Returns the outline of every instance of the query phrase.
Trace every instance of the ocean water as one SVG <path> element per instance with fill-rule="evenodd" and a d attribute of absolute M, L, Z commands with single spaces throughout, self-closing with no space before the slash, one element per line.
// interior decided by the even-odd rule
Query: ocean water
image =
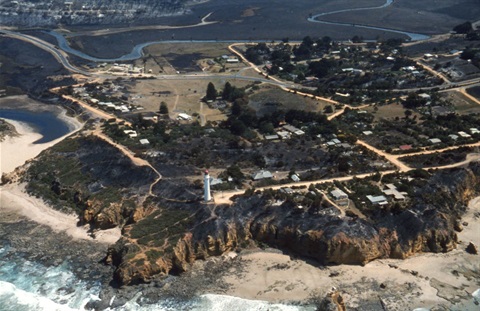
<path fill-rule="evenodd" d="M 52 267 L 47 267 L 39 263 L 29 261 L 24 259 L 20 256 L 15 256 L 15 250 L 6 245 L 2 245 L 0 249 L 0 310 L 5 311 L 10 310 L 14 311 L 47 310 L 82 310 L 86 303 L 92 299 L 99 299 L 94 295 L 100 291 L 99 284 L 93 283 L 89 284 L 79 279 L 70 271 L 70 267 L 68 263 Z"/>
<path fill-rule="evenodd" d="M 15 256 L 15 250 L 7 245 L 0 244 L 0 311 L 61 311 L 84 310 L 87 303 L 91 300 L 99 300 L 100 283 L 88 282 L 78 279 L 71 270 L 71 266 L 66 262 L 58 266 L 47 267 L 39 263 L 26 260 L 20 256 Z M 149 305 L 141 305 L 142 294 L 141 292 L 121 307 L 106 309 L 110 311 L 175 311 L 179 310 L 202 311 L 221 311 L 225 310 L 234 311 L 312 311 L 316 308 L 271 303 L 263 301 L 248 300 L 230 296 L 209 294 L 203 295 L 182 304 L 168 300 Z M 110 304 L 114 302 L 115 297 L 110 300 Z"/>

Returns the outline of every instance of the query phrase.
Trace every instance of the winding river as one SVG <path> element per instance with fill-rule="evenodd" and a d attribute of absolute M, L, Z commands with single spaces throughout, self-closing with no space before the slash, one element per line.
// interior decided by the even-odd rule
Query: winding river
<path fill-rule="evenodd" d="M 52 30 L 45 32 L 55 37 L 58 43 L 59 48 L 64 51 L 68 53 L 90 61 L 97 62 L 113 62 L 128 61 L 135 60 L 143 56 L 143 49 L 148 46 L 156 44 L 173 43 L 183 43 L 187 42 L 194 43 L 213 43 L 224 42 L 222 43 L 253 42 L 250 40 L 222 40 L 224 41 L 216 40 L 187 40 L 189 41 L 175 40 L 151 41 L 135 45 L 130 53 L 117 58 L 100 58 L 94 57 L 77 50 L 73 49 L 63 35 Z M 265 43 L 265 40 L 261 41 Z"/>
<path fill-rule="evenodd" d="M 165 43 L 174 43 L 187 42 L 178 40 L 152 41 L 139 44 L 133 47 L 132 51 L 129 53 L 117 58 L 97 58 L 72 48 L 62 34 L 54 31 L 48 31 L 47 33 L 55 37 L 61 50 L 84 59 L 95 62 L 111 62 L 130 61 L 143 57 L 143 49 L 151 45 Z M 403 31 L 395 29 L 358 24 L 339 22 L 334 22 L 319 20 L 318 18 L 329 15 L 340 13 L 358 11 L 372 10 L 385 8 L 391 6 L 394 2 L 394 0 L 386 0 L 383 5 L 372 7 L 345 9 L 321 13 L 313 15 L 307 19 L 309 22 L 326 24 L 361 28 L 396 33 L 408 36 L 413 41 L 424 40 L 430 38 L 430 36 L 422 34 Z M 226 40 L 222 41 L 212 40 L 190 40 L 188 42 L 197 43 L 206 43 L 223 42 L 227 43 L 242 42 L 253 42 L 250 40 Z"/>
<path fill-rule="evenodd" d="M 318 18 L 334 14 L 347 12 L 360 11 L 380 9 L 386 8 L 394 3 L 394 0 L 386 0 L 386 2 L 382 5 L 374 7 L 357 8 L 349 9 L 345 9 L 327 12 L 317 14 L 313 15 L 307 19 L 309 22 L 320 23 L 324 24 L 345 26 L 377 30 L 395 33 L 402 34 L 408 36 L 412 41 L 416 41 L 423 40 L 430 38 L 430 36 L 423 34 L 408 32 L 390 28 L 370 26 L 368 25 L 347 23 L 343 22 L 332 22 L 320 20 Z"/>

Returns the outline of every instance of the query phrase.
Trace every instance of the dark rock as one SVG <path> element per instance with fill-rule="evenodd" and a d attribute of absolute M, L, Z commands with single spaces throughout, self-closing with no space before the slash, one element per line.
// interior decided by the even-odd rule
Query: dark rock
<path fill-rule="evenodd" d="M 340 273 L 338 271 L 334 271 L 330 273 L 329 277 L 335 277 L 340 275 Z"/>
<path fill-rule="evenodd" d="M 478 253 L 478 248 L 474 243 L 470 242 L 466 249 L 466 251 L 470 254 L 472 254 L 477 255 Z"/>
<path fill-rule="evenodd" d="M 454 230 L 458 232 L 459 232 L 463 231 L 463 227 L 460 221 L 461 220 L 457 220 L 456 222 L 455 220 L 454 226 Z"/>

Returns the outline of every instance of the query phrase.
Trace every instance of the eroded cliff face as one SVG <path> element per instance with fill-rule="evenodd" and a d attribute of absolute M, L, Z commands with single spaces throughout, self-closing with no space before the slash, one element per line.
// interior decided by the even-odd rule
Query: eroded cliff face
<path fill-rule="evenodd" d="M 127 243 L 132 236 L 126 232 L 125 237 L 110 249 L 109 260 L 117 266 L 116 280 L 121 284 L 129 284 L 140 281 L 148 281 L 154 273 L 180 273 L 187 270 L 193 261 L 219 255 L 237 249 L 248 242 L 253 241 L 281 249 L 296 255 L 315 259 L 324 264 L 365 264 L 377 258 L 406 258 L 416 253 L 425 252 L 448 252 L 455 248 L 458 243 L 454 225 L 465 211 L 467 202 L 479 193 L 480 177 L 480 165 L 472 164 L 469 168 L 436 173 L 418 190 L 410 208 L 396 214 L 390 213 L 380 214 L 374 219 L 362 219 L 340 216 L 326 209 L 320 212 L 297 209 L 288 202 L 278 205 L 261 194 L 239 198 L 233 206 L 217 206 L 213 215 L 212 206 L 196 203 L 189 208 L 183 207 L 182 211 L 191 221 L 176 235 L 161 235 L 163 246 L 153 239 L 146 243 L 134 251 L 135 256 L 125 256 L 125 249 L 131 250 Z M 156 249 L 158 257 L 146 265 L 139 264 L 138 258 L 144 258 L 145 262 L 151 249 Z M 153 214 L 131 226 L 143 226 L 151 216 L 158 217 L 160 225 L 162 212 L 157 215 Z M 179 223 L 176 219 L 171 225 L 177 228 Z M 180 212 L 174 208 L 169 213 Z"/>

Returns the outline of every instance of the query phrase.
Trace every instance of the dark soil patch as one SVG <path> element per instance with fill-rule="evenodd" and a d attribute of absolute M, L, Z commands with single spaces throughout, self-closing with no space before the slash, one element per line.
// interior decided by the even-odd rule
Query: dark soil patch
<path fill-rule="evenodd" d="M 469 88 L 467 89 L 467 93 L 471 95 L 480 100 L 480 86 L 476 86 L 476 87 Z"/>
<path fill-rule="evenodd" d="M 179 71 L 198 71 L 199 69 L 197 65 L 196 66 L 196 61 L 202 58 L 202 54 L 200 53 L 184 54 L 178 54 L 170 53 L 166 55 L 165 56 L 165 57 L 173 67 Z"/>

